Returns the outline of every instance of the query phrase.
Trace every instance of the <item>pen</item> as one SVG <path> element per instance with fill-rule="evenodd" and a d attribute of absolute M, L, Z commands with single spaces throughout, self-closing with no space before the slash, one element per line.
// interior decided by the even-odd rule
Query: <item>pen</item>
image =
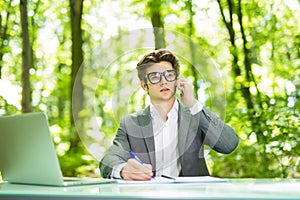
<path fill-rule="evenodd" d="M 136 155 L 132 150 L 129 150 L 129 151 L 131 158 L 132 158 L 138 161 L 139 163 L 143 165 L 144 164 Z M 155 176 L 150 176 L 153 178 L 155 178 Z"/>
<path fill-rule="evenodd" d="M 160 175 L 163 177 L 169 179 L 175 180 L 175 177 L 173 177 L 165 175 Z"/>
<path fill-rule="evenodd" d="M 132 150 L 129 151 L 131 158 L 132 158 L 136 160 L 141 164 L 144 164 L 136 155 Z"/>

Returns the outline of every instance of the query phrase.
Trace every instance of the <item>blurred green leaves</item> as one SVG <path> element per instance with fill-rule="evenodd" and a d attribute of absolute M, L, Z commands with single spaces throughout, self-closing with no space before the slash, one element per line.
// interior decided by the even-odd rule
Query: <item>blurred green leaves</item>
<path fill-rule="evenodd" d="M 34 110 L 47 113 L 55 146 L 65 175 L 70 176 L 98 176 L 98 162 L 110 145 L 120 122 L 121 116 L 143 108 L 148 102 L 147 94 L 139 87 L 135 66 L 146 50 L 138 48 L 136 44 L 148 44 L 149 38 L 137 36 L 127 40 L 129 32 L 135 29 L 151 27 L 151 17 L 156 9 L 163 19 L 164 27 L 188 38 L 196 44 L 193 49 L 199 50 L 192 63 L 192 53 L 189 44 L 179 41 L 172 34 L 165 37 L 175 38 L 169 45 L 180 52 L 181 68 L 181 76 L 186 77 L 195 83 L 197 93 L 202 100 L 236 130 L 240 138 L 240 144 L 232 154 L 223 155 L 210 151 L 207 158 L 212 175 L 223 177 L 300 177 L 300 89 L 300 6 L 297 0 L 283 1 L 241 1 L 241 8 L 236 0 L 231 1 L 233 6 L 228 5 L 228 1 L 220 1 L 227 21 L 232 17 L 232 25 L 235 36 L 232 42 L 227 27 L 222 18 L 217 1 L 189 1 L 183 0 L 157 1 L 105 1 L 85 0 L 82 22 L 84 43 L 85 66 L 91 69 L 83 78 L 85 89 L 84 109 L 79 113 L 83 121 L 85 133 L 81 135 L 77 145 L 72 147 L 70 141 L 78 131 L 70 122 L 70 109 L 72 105 L 70 97 L 71 65 L 71 40 L 69 6 L 67 1 L 51 1 L 31 1 L 28 6 L 34 59 L 34 65 L 30 71 L 32 83 L 32 104 Z M 1 11 L 0 16 L 0 115 L 20 114 L 21 96 L 21 46 L 18 1 L 5 0 L 0 2 Z M 237 7 L 242 12 L 241 27 Z M 243 92 L 248 89 L 250 96 L 246 98 Z M 247 99 L 253 103 L 253 107 L 247 106 Z M 127 48 L 128 52 L 122 51 Z"/>

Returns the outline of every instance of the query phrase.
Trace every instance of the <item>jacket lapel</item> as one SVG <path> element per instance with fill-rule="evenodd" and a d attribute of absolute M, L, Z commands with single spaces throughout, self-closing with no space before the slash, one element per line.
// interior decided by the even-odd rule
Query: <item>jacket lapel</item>
<path fill-rule="evenodd" d="M 138 121 L 147 149 L 149 153 L 150 163 L 155 171 L 156 166 L 155 147 L 153 131 L 152 123 L 150 113 L 150 107 L 148 106 L 141 114 L 137 116 Z M 185 151 L 186 142 L 190 123 L 191 119 L 191 115 L 188 107 L 184 106 L 182 105 L 184 104 L 179 103 L 178 118 L 178 152 L 181 159 Z"/>
<path fill-rule="evenodd" d="M 180 103 L 179 105 L 178 118 L 178 147 L 179 155 L 181 158 L 185 151 L 185 146 L 187 138 L 189 127 L 189 126 L 191 119 L 191 115 L 188 108 Z"/>
<path fill-rule="evenodd" d="M 154 170 L 155 170 L 156 163 L 155 152 L 155 148 L 153 130 L 152 123 L 150 113 L 150 107 L 148 106 L 142 113 L 142 114 L 137 116 L 137 117 L 141 131 L 142 134 L 145 141 L 150 160 L 150 164 L 151 164 Z"/>

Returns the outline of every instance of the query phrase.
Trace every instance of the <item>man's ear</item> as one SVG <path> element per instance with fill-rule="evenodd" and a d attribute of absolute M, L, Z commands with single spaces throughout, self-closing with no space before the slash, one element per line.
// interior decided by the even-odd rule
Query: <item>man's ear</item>
<path fill-rule="evenodd" d="M 145 82 L 141 81 L 143 82 L 140 82 L 142 88 L 146 91 L 148 91 L 148 86 Z"/>

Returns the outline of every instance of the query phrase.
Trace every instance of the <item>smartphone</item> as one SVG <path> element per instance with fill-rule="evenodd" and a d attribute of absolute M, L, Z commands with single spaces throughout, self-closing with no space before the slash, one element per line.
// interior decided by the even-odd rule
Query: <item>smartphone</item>
<path fill-rule="evenodd" d="M 184 93 L 184 90 L 182 89 L 178 89 L 180 97 L 183 97 Z"/>

